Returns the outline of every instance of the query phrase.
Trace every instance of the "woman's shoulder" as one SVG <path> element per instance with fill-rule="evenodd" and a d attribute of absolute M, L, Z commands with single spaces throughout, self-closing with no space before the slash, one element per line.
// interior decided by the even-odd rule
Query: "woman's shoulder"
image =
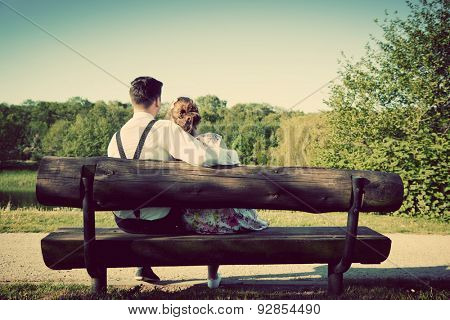
<path fill-rule="evenodd" d="M 179 130 L 182 131 L 182 128 L 171 120 L 163 119 L 158 119 L 155 123 L 153 127 L 156 129 L 163 128 L 167 128 L 167 127 L 175 130 Z"/>

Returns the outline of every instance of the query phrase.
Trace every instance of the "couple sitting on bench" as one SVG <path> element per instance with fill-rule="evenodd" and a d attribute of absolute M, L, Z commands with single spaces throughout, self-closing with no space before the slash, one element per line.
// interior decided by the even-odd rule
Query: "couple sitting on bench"
<path fill-rule="evenodd" d="M 177 159 L 196 166 L 239 165 L 239 159 L 236 151 L 227 149 L 220 135 L 213 133 L 197 135 L 196 130 L 201 118 L 197 107 L 191 99 L 184 97 L 178 98 L 172 105 L 168 112 L 167 120 L 154 120 L 161 108 L 161 89 L 163 84 L 159 81 L 150 77 L 140 77 L 131 82 L 130 95 L 134 113 L 132 118 L 112 137 L 108 147 L 108 156 L 125 159 L 144 159 L 166 161 Z M 159 233 L 176 233 L 185 230 L 202 234 L 223 234 L 267 229 L 268 223 L 259 218 L 255 210 L 251 209 L 228 208 L 218 209 L 181 209 L 157 207 L 134 210 L 115 211 L 115 217 L 118 227 L 124 231 L 130 233 L 152 234 Z M 156 282 L 160 280 L 149 265 L 137 269 L 136 279 L 151 282 Z M 208 288 L 217 288 L 220 284 L 221 278 L 218 272 L 219 265 L 209 265 L 208 270 Z"/>

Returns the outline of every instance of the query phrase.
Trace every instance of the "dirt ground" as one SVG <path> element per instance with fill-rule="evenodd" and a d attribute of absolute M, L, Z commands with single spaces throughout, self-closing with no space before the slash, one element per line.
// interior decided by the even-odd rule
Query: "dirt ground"
<path fill-rule="evenodd" d="M 388 234 L 392 241 L 392 249 L 388 260 L 379 265 L 368 265 L 354 264 L 344 276 L 348 279 L 407 279 L 411 280 L 420 278 L 433 280 L 440 279 L 450 280 L 450 236 L 443 235 Z M 41 282 L 76 283 L 88 284 L 90 280 L 85 270 L 56 271 L 48 269 L 44 264 L 41 253 L 40 240 L 47 234 L 39 233 L 6 233 L 0 235 L 0 283 L 22 282 L 37 283 Z M 316 285 L 325 281 L 327 274 L 327 269 L 325 265 L 274 265 L 240 266 L 221 266 L 220 271 L 223 278 L 223 284 L 282 285 L 300 284 L 305 285 L 312 284 Z M 155 271 L 162 279 L 161 285 L 169 289 L 182 288 L 205 282 L 206 274 L 206 267 L 155 267 Z M 108 285 L 136 285 L 141 283 L 133 279 L 134 269 L 108 269 Z"/>

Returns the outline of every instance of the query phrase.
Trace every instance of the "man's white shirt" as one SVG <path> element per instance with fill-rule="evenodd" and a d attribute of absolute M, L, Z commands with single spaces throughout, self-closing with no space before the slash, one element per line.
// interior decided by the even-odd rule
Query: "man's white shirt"
<path fill-rule="evenodd" d="M 236 151 L 218 147 L 212 148 L 207 146 L 193 137 L 172 121 L 168 120 L 159 120 L 155 122 L 146 139 L 141 152 L 140 159 L 166 161 L 178 159 L 193 165 L 200 166 L 229 165 L 235 165 L 240 163 L 239 158 Z M 148 123 L 155 118 L 150 114 L 145 112 L 135 112 L 133 116 L 121 129 L 121 138 L 126 157 L 132 159 L 141 136 Z M 170 208 L 162 207 L 153 207 L 140 209 L 140 219 L 153 220 L 164 218 L 170 210 Z M 108 146 L 108 157 L 120 158 L 116 138 L 116 134 L 114 134 Z M 115 214 L 122 219 L 136 218 L 132 210 L 115 211 Z"/>

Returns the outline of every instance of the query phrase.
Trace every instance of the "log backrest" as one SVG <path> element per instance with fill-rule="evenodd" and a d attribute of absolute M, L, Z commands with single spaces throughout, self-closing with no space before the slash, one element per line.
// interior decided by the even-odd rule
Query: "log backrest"
<path fill-rule="evenodd" d="M 92 181 L 94 202 L 97 210 L 117 210 L 150 207 L 219 208 L 228 207 L 297 210 L 315 213 L 339 211 L 347 211 L 351 204 L 352 191 L 351 176 L 359 176 L 365 179 L 363 207 L 361 211 L 389 212 L 397 210 L 401 205 L 403 198 L 403 186 L 401 178 L 397 174 L 384 172 L 353 170 L 344 170 L 317 168 L 248 166 L 206 168 L 193 166 L 179 161 L 163 162 L 144 160 L 125 160 L 105 157 L 83 158 L 44 157 L 41 161 L 37 179 L 37 199 L 41 204 L 55 206 L 81 207 L 83 192 L 81 179 L 84 175 Z"/>

